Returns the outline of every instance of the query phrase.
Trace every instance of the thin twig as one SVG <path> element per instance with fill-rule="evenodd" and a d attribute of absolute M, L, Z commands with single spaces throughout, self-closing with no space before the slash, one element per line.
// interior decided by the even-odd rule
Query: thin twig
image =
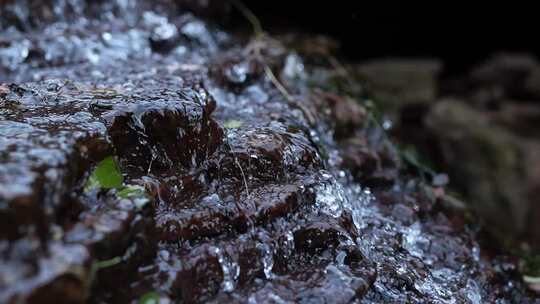
<path fill-rule="evenodd" d="M 235 156 L 233 156 L 236 164 L 240 170 L 243 180 L 246 192 L 248 199 L 250 196 L 250 194 L 248 186 L 246 177 L 242 167 L 241 166 L 236 155 L 232 154 Z"/>
<path fill-rule="evenodd" d="M 228 140 L 227 133 L 226 136 L 225 142 L 229 148 L 233 157 L 235 164 L 239 169 L 242 177 L 246 193 L 248 198 L 250 197 L 250 194 L 246 177 L 243 169 L 235 153 L 231 150 L 233 150 Z"/>
<path fill-rule="evenodd" d="M 278 90 L 288 101 L 292 101 L 292 97 L 291 96 L 287 90 L 279 81 L 269 66 L 265 63 L 264 64 L 264 70 L 266 75 Z"/>
<path fill-rule="evenodd" d="M 265 38 L 265 33 L 259 20 L 249 8 L 239 0 L 230 0 L 233 5 L 238 9 L 251 24 L 253 28 L 254 36 L 253 50 L 258 58 L 260 58 L 263 65 L 265 74 L 280 93 L 287 101 L 292 106 L 300 109 L 306 117 L 310 124 L 315 124 L 316 121 L 311 112 L 302 105 L 294 100 L 294 99 L 283 84 L 279 81 L 269 65 L 265 62 L 260 51 L 263 44 L 257 43 Z"/>

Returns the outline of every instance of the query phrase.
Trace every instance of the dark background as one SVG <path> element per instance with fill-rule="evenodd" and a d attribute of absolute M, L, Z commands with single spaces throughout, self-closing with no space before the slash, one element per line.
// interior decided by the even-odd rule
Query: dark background
<path fill-rule="evenodd" d="M 540 53 L 540 20 L 538 11 L 533 4 L 516 4 L 487 2 L 483 4 L 457 4 L 453 2 L 412 4 L 403 2 L 377 1 L 272 1 L 248 0 L 243 2 L 254 11 L 261 21 L 265 29 L 273 31 L 297 29 L 303 31 L 327 34 L 341 41 L 343 55 L 354 60 L 363 60 L 374 57 L 400 56 L 405 57 L 437 57 L 444 60 L 448 68 L 458 71 L 486 58 L 491 53 L 505 51 Z"/>

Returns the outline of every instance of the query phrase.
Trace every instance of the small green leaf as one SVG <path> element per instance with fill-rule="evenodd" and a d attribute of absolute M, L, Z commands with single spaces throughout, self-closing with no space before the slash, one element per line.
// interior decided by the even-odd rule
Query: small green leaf
<path fill-rule="evenodd" d="M 224 127 L 227 129 L 236 129 L 241 127 L 243 123 L 242 121 L 232 119 L 230 120 L 229 120 L 224 123 Z"/>
<path fill-rule="evenodd" d="M 526 283 L 531 284 L 540 284 L 540 277 L 533 277 L 525 275 L 523 275 L 523 279 Z"/>
<path fill-rule="evenodd" d="M 89 191 L 94 189 L 105 188 L 103 189 L 117 188 L 121 187 L 123 182 L 123 177 L 115 160 L 113 156 L 109 156 L 99 162 L 87 181 L 85 188 L 85 191 Z"/>
<path fill-rule="evenodd" d="M 418 170 L 422 175 L 427 174 L 432 177 L 437 176 L 436 172 L 427 165 L 425 161 L 421 159 L 420 155 L 414 146 L 407 146 L 401 148 L 400 153 L 403 160 L 412 167 Z"/>
<path fill-rule="evenodd" d="M 156 292 L 149 292 L 145 294 L 139 299 L 139 304 L 159 304 L 160 300 L 160 297 L 158 293 Z"/>
<path fill-rule="evenodd" d="M 107 260 L 99 261 L 95 263 L 96 270 L 97 269 L 101 269 L 113 266 L 119 264 L 122 260 L 122 258 L 118 256 L 117 256 Z"/>
<path fill-rule="evenodd" d="M 146 192 L 144 187 L 136 185 L 127 185 L 119 191 L 118 191 L 116 195 L 120 198 L 124 199 L 128 199 L 132 200 L 135 204 L 138 209 L 143 208 L 149 201 L 150 203 L 150 198 Z"/>
<path fill-rule="evenodd" d="M 145 189 L 143 187 L 136 185 L 128 185 L 124 187 L 117 193 L 117 197 L 129 199 L 144 196 L 146 195 Z"/>

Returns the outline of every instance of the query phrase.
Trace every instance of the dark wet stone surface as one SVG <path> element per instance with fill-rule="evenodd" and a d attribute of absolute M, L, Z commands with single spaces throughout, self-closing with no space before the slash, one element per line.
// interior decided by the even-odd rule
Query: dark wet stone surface
<path fill-rule="evenodd" d="M 229 36 L 186 10 L 213 17 L 225 8 L 189 1 L 151 3 L 144 1 L 50 1 L 42 3 L 27 1 L 3 5 L 0 41 L 0 243 L 0 302 L 61 303 L 136 303 L 146 292 L 157 292 L 163 303 L 233 302 L 246 303 L 535 303 L 517 278 L 515 262 L 483 253 L 472 230 L 455 222 L 453 215 L 442 212 L 434 189 L 416 178 L 400 174 L 400 160 L 379 127 L 371 123 L 361 99 L 356 101 L 319 84 L 335 72 L 329 63 L 308 64 L 302 57 L 270 38 L 248 42 Z M 85 184 L 97 162 L 114 155 L 123 174 L 125 185 L 143 186 L 152 200 L 144 205 L 120 196 L 117 189 L 85 189 Z M 269 71 L 286 81 L 290 96 L 284 96 L 269 77 Z M 26 2 L 41 7 L 40 11 L 24 9 Z"/>

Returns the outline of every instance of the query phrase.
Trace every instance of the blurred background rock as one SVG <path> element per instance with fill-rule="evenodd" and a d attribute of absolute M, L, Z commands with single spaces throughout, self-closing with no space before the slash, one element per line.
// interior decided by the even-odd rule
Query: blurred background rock
<path fill-rule="evenodd" d="M 538 94 L 540 66 L 533 56 L 521 54 L 498 54 L 487 59 L 461 75 L 448 78 L 437 77 L 441 63 L 436 61 L 418 64 L 417 60 L 398 59 L 375 61 L 358 65 L 357 74 L 366 80 L 366 88 L 375 101 L 395 122 L 391 133 L 403 143 L 415 146 L 437 170 L 447 172 L 450 176 L 450 186 L 464 196 L 465 200 L 477 213 L 492 233 L 500 238 L 504 244 L 532 246 L 537 250 L 540 243 L 540 229 L 537 222 L 540 217 L 538 201 L 540 194 L 540 98 Z"/>
<path fill-rule="evenodd" d="M 533 5 L 437 3 L 417 3 L 380 1 L 376 2 L 349 1 L 336 5 L 320 2 L 250 1 L 245 1 L 271 32 L 289 31 L 293 28 L 310 33 L 323 33 L 334 39 L 340 45 L 338 49 L 341 54 L 356 64 L 349 68 L 352 76 L 363 81 L 366 94 L 391 123 L 390 133 L 404 145 L 414 146 L 438 172 L 448 172 L 451 186 L 476 213 L 489 232 L 491 245 L 530 252 L 540 252 L 540 132 L 540 45 L 535 42 L 535 10 Z M 232 24 L 241 23 L 241 18 L 232 17 Z"/>

